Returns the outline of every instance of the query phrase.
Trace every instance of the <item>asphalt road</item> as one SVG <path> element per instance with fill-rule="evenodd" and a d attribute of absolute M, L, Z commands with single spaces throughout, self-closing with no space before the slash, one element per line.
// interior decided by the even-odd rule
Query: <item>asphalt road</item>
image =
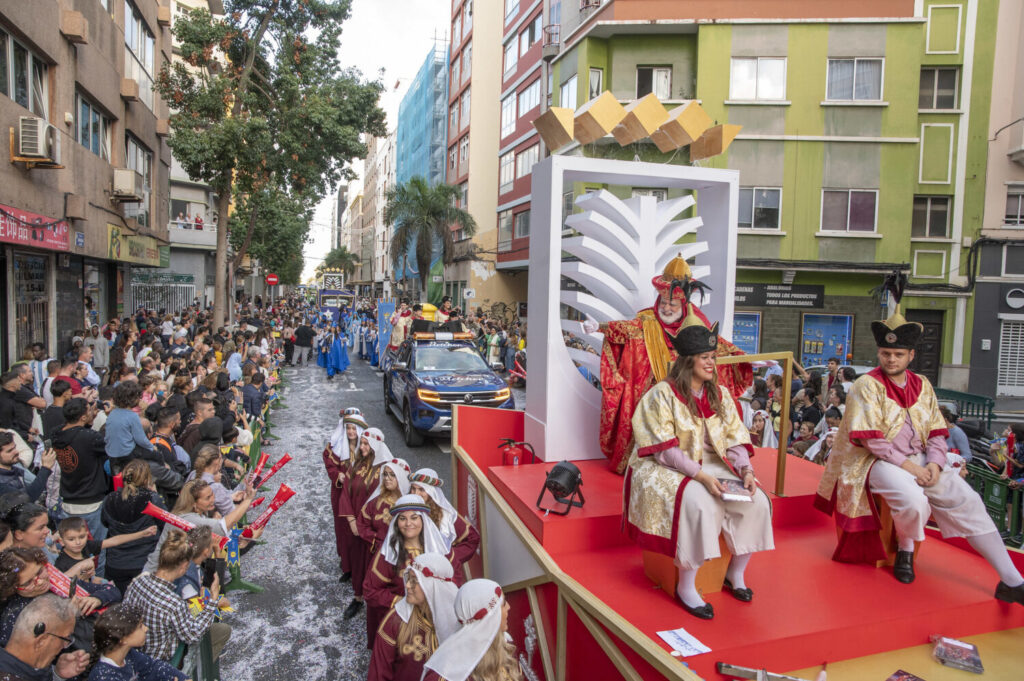
<path fill-rule="evenodd" d="M 320 367 L 285 368 L 283 396 L 286 407 L 272 412 L 273 433 L 281 438 L 267 448 L 271 465 L 287 451 L 294 459 L 277 474 L 270 487 L 286 483 L 298 493 L 271 519 L 263 537 L 268 543 L 242 557 L 243 578 L 267 588 L 263 594 L 232 593 L 228 595 L 237 611 L 226 620 L 233 628 L 232 638 L 222 657 L 222 678 L 228 681 L 278 681 L 365 680 L 370 652 L 365 649 L 365 620 L 362 614 L 347 622 L 341 616 L 352 595 L 350 584 L 340 584 L 329 499 L 329 485 L 320 454 L 344 407 L 359 406 L 370 425 L 381 428 L 394 455 L 407 460 L 412 468 L 432 467 L 447 481 L 450 476 L 449 442 L 443 439 L 412 450 L 404 445 L 399 422 L 383 410 L 382 379 L 368 364 L 356 358 L 348 372 L 329 381 Z"/>

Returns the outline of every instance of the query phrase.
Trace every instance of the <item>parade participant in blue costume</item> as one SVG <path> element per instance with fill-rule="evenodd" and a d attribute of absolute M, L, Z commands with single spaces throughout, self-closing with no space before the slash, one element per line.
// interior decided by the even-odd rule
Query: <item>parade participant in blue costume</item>
<path fill-rule="evenodd" d="M 371 366 L 378 366 L 379 362 L 378 339 L 378 333 L 375 325 L 371 322 L 368 330 L 367 339 L 367 343 L 369 354 L 369 358 Z"/>
<path fill-rule="evenodd" d="M 332 380 L 334 375 L 346 371 L 349 367 L 350 363 L 348 355 L 347 338 L 338 326 L 334 326 L 326 337 L 324 344 L 326 351 L 326 367 L 328 380 Z"/>

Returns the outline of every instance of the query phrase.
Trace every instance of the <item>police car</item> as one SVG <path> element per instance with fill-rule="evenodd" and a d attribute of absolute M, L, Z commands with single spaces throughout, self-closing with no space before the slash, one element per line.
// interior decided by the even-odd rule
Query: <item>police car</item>
<path fill-rule="evenodd" d="M 489 367 L 476 350 L 472 334 L 467 332 L 415 332 L 400 347 L 384 373 L 383 390 L 385 404 L 402 424 L 406 444 L 411 447 L 421 446 L 428 434 L 451 432 L 452 404 L 462 404 L 509 409 L 515 409 L 514 399 L 506 382 Z"/>

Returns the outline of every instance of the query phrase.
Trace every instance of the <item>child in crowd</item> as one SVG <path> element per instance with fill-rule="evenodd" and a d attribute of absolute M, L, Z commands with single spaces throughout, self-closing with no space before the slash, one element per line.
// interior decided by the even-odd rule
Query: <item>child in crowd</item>
<path fill-rule="evenodd" d="M 793 441 L 788 451 L 792 454 L 805 454 L 808 448 L 812 446 L 818 439 L 814 434 L 815 423 L 811 421 L 804 421 L 800 423 L 798 435 Z"/>
<path fill-rule="evenodd" d="M 57 538 L 63 547 L 53 565 L 70 577 L 78 577 L 82 580 L 100 584 L 105 581 L 95 575 L 95 564 L 93 559 L 104 549 L 122 545 L 155 535 L 158 527 L 152 526 L 137 532 L 110 537 L 101 541 L 90 538 L 88 527 L 84 517 L 70 517 L 62 520 L 58 525 Z"/>
<path fill-rule="evenodd" d="M 143 622 L 143 610 L 121 603 L 100 614 L 95 624 L 94 636 L 93 667 L 88 677 L 88 681 L 174 681 L 188 678 L 188 674 L 182 672 L 163 660 L 157 660 L 136 649 L 145 645 L 148 628 Z"/>

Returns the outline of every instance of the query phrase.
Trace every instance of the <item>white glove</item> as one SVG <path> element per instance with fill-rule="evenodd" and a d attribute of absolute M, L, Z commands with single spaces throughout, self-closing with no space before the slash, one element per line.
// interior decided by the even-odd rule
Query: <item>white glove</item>
<path fill-rule="evenodd" d="M 588 315 L 582 323 L 583 328 L 584 332 L 588 334 L 592 334 L 598 331 L 600 327 L 599 323 Z"/>

